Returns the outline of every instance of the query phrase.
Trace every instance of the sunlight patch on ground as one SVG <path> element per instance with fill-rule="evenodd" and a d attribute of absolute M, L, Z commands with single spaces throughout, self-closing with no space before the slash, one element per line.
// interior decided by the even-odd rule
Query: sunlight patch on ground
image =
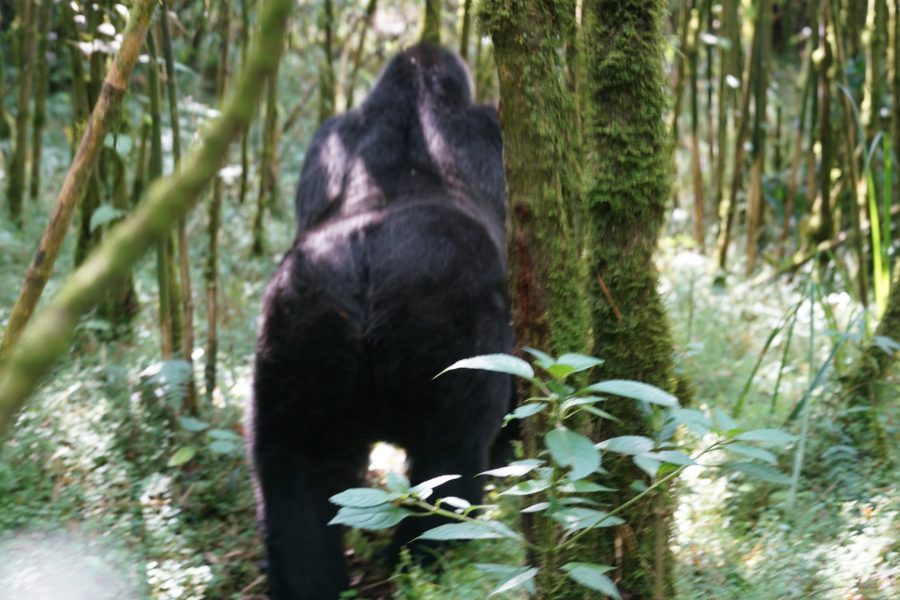
<path fill-rule="evenodd" d="M 11 539 L 0 543 L 0 600 L 115 600 L 141 597 L 137 592 L 139 586 L 127 576 L 130 570 L 122 554 L 105 547 L 101 542 L 63 533 L 44 534 L 30 533 L 18 535 Z"/>

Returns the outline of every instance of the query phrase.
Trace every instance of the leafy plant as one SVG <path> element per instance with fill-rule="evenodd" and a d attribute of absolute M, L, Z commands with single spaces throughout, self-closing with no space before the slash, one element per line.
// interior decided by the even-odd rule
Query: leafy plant
<path fill-rule="evenodd" d="M 479 369 L 515 375 L 531 382 L 535 393 L 506 417 L 506 422 L 517 419 L 541 419 L 543 447 L 537 454 L 479 474 L 509 481 L 499 495 L 533 497 L 520 511 L 553 521 L 558 535 L 549 546 L 539 546 L 496 519 L 496 505 L 472 505 L 462 498 L 445 497 L 430 501 L 435 489 L 460 475 L 446 475 L 413 485 L 402 475 L 389 474 L 385 489 L 352 488 L 330 498 L 340 509 L 330 524 L 366 529 L 390 528 L 404 519 L 435 515 L 445 517 L 448 522 L 425 532 L 419 539 L 440 541 L 459 540 L 509 539 L 527 548 L 530 556 L 539 556 L 539 564 L 558 564 L 545 558 L 562 555 L 591 530 L 624 524 L 618 514 L 679 475 L 684 468 L 695 465 L 722 469 L 778 484 L 790 484 L 790 479 L 774 467 L 776 457 L 766 446 L 783 447 L 795 438 L 776 429 L 744 430 L 726 413 L 718 410 L 709 415 L 695 409 L 681 409 L 675 396 L 653 386 L 631 380 L 608 380 L 583 386 L 573 385 L 568 379 L 603 363 L 599 358 L 567 353 L 557 358 L 529 348 L 535 364 L 545 375 L 538 377 L 529 362 L 503 353 L 462 359 L 441 373 L 457 369 Z M 604 419 L 616 418 L 599 407 L 612 395 L 643 403 L 660 425 L 654 438 L 628 435 L 607 439 L 597 443 L 578 431 L 577 425 L 588 415 Z M 632 461 L 649 477 L 649 482 L 635 482 L 635 495 L 617 507 L 603 501 L 603 494 L 616 490 L 602 484 L 604 459 L 611 456 Z M 558 567 L 572 581 L 613 598 L 621 598 L 615 584 L 606 573 L 614 567 L 595 563 L 567 562 Z M 480 569 L 499 580 L 490 596 L 522 588 L 532 593 L 541 567 L 497 564 L 479 565 Z M 701 435 L 713 434 L 714 441 L 701 450 L 692 452 L 678 443 L 674 436 L 679 425 Z M 725 449 L 730 459 L 701 464 L 699 459 Z"/>

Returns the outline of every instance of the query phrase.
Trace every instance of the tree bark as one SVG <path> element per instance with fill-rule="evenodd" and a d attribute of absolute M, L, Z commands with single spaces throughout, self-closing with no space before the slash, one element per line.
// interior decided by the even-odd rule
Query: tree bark
<path fill-rule="evenodd" d="M 49 34 L 52 22 L 53 6 L 52 0 L 42 0 L 38 21 L 38 31 L 39 39 L 37 49 L 36 86 L 34 104 L 34 113 L 32 129 L 32 152 L 30 186 L 30 195 L 31 199 L 37 199 L 40 191 L 41 172 L 42 135 L 46 120 L 46 98 L 49 87 L 49 69 L 47 55 L 49 44 Z"/>
<path fill-rule="evenodd" d="M 441 41 L 441 0 L 424 0 L 424 18 L 423 31 L 421 37 L 421 41 L 430 43 L 436 45 L 440 45 Z"/>
<path fill-rule="evenodd" d="M 594 354 L 606 360 L 601 371 L 608 377 L 636 379 L 670 391 L 675 389 L 672 339 L 665 307 L 657 290 L 658 274 L 652 260 L 670 191 L 671 139 L 664 120 L 668 104 L 663 71 L 663 17 L 667 3 L 662 0 L 585 0 L 584 27 L 586 77 L 590 98 L 587 109 L 588 153 L 595 158 L 589 200 L 595 245 L 591 263 L 592 273 L 609 292 L 607 296 L 594 287 L 593 302 Z M 628 527 L 601 529 L 583 549 L 601 563 L 615 565 L 619 589 L 635 598 L 670 598 L 674 596 L 671 554 L 668 545 L 672 499 L 667 489 L 621 513 Z M 605 422 L 595 438 L 627 434 L 647 435 L 651 430 L 646 413 L 633 401 L 613 401 L 609 410 L 622 419 L 622 425 Z M 628 484 L 644 476 L 632 464 L 620 460 L 609 467 L 616 506 L 633 496 Z"/>

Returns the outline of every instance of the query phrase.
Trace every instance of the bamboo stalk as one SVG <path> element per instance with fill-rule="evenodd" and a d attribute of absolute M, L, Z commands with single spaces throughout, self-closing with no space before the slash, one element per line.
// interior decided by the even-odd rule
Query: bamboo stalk
<path fill-rule="evenodd" d="M 271 73 L 280 53 L 286 26 L 293 2 L 289 0 L 266 0 L 260 18 L 260 36 L 234 91 L 225 102 L 220 115 L 204 133 L 202 141 L 184 160 L 182 172 L 155 182 L 135 212 L 111 231 L 104 242 L 64 284 L 57 295 L 27 329 L 0 374 L 0 433 L 8 428 L 17 412 L 55 360 L 65 352 L 79 317 L 96 304 L 110 283 L 127 272 L 140 257 L 170 230 L 174 223 L 192 208 L 225 159 L 230 145 L 252 118 L 264 82 Z M 120 56 L 134 36 L 137 25 L 142 23 L 145 34 L 153 1 L 145 0 L 133 5 Z M 112 69 L 121 90 L 121 63 L 117 60 Z M 113 88 L 112 82 L 103 89 Z"/>
<path fill-rule="evenodd" d="M 47 55 L 49 44 L 49 34 L 52 21 L 53 2 L 49 0 L 42 0 L 38 21 L 38 28 L 39 40 L 37 49 L 36 86 L 34 104 L 34 113 L 32 127 L 32 152 L 30 186 L 30 198 L 37 199 L 40 190 L 41 174 L 42 137 L 46 119 L 46 98 L 49 87 L 49 71 Z"/>

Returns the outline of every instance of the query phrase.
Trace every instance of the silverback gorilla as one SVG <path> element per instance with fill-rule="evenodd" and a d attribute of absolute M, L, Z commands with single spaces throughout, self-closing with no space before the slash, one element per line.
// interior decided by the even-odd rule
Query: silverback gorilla
<path fill-rule="evenodd" d="M 453 371 L 434 380 L 436 374 L 460 358 L 510 350 L 513 342 L 506 289 L 505 204 L 501 135 L 495 108 L 473 105 L 470 75 L 461 59 L 450 51 L 421 43 L 402 52 L 387 65 L 373 91 L 359 108 L 325 122 L 313 138 L 305 160 L 296 197 L 297 236 L 266 290 L 247 427 L 261 522 L 266 542 L 271 596 L 276 600 L 334 600 L 347 585 L 340 528 L 326 525 L 336 512 L 328 497 L 361 483 L 371 444 L 382 439 L 405 448 L 410 460 L 410 478 L 414 483 L 447 473 L 463 476 L 441 488 L 442 493 L 480 502 L 482 484 L 472 476 L 487 468 L 488 456 L 511 398 L 511 381 L 507 376 L 479 371 Z M 437 523 L 422 518 L 405 520 L 395 533 L 393 552 Z"/>

